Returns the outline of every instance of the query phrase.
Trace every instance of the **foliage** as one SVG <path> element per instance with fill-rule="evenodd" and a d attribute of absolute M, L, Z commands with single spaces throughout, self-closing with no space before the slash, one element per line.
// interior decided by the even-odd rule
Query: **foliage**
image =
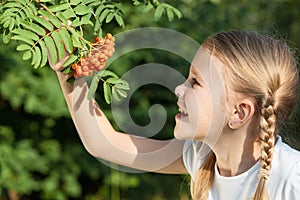
<path fill-rule="evenodd" d="M 189 199 L 188 194 L 189 181 L 186 176 L 170 175 L 162 175 L 149 173 L 131 174 L 113 170 L 99 162 L 86 153 L 78 137 L 70 119 L 66 106 L 54 73 L 47 67 L 37 70 L 30 67 L 31 61 L 21 61 L 22 52 L 15 52 L 15 48 L 23 42 L 10 41 L 8 45 L 0 44 L 0 58 L 1 62 L 0 83 L 0 176 L 1 199 L 8 199 L 14 195 L 22 199 L 53 199 L 53 195 L 57 194 L 54 199 L 81 199 L 94 200 L 119 198 L 128 200 L 135 199 Z M 161 15 L 167 17 L 157 21 L 153 20 L 156 6 L 152 1 L 145 1 L 139 0 L 140 4 L 133 7 L 131 2 L 122 1 L 119 5 L 121 9 L 125 27 L 120 27 L 114 18 L 110 23 L 102 22 L 102 30 L 115 33 L 129 29 L 147 26 L 159 26 L 174 29 L 188 35 L 200 42 L 207 36 L 219 31 L 237 29 L 251 29 L 270 32 L 283 38 L 287 38 L 295 49 L 299 49 L 299 0 L 276 0 L 272 2 L 264 0 L 260 1 L 208 0 L 195 1 L 191 0 L 179 1 L 172 1 L 172 5 L 182 11 L 184 17 L 179 21 L 169 22 L 166 11 Z M 154 85 L 146 85 L 135 92 L 130 103 L 130 111 L 133 118 L 137 123 L 143 125 L 149 123 L 148 112 L 150 106 L 157 103 L 161 104 L 166 108 L 168 115 L 167 123 L 161 132 L 155 136 L 158 140 L 172 137 L 172 132 L 174 125 L 174 116 L 177 111 L 175 95 L 164 88 Z M 125 55 L 113 62 L 110 67 L 119 77 L 133 66 L 153 62 L 166 64 L 187 75 L 189 63 L 167 52 L 157 51 L 147 49 L 134 52 Z M 300 149 L 299 103 L 292 118 L 284 126 L 282 130 L 284 140 L 294 147 Z M 111 121 L 110 107 L 103 102 L 102 97 L 96 96 L 98 102 Z M 85 24 L 83 29 L 87 39 L 93 38 L 93 27 Z M 149 12 L 141 14 L 149 2 L 153 5 Z M 71 189 L 64 188 L 65 184 L 75 186 Z M 103 87 L 99 87 L 96 91 L 102 91 Z M 0 8 L 2 13 L 3 9 L 2 4 Z"/>
<path fill-rule="evenodd" d="M 121 4 L 113 1 L 86 0 L 82 1 L 78 0 L 68 0 L 64 1 L 48 0 L 8 0 L 3 2 L 0 10 L 1 12 L 0 23 L 3 33 L 3 42 L 8 43 L 11 39 L 16 40 L 21 42 L 16 49 L 23 52 L 23 60 L 31 59 L 31 64 L 35 68 L 46 66 L 49 57 L 49 62 L 55 63 L 70 54 L 72 55 L 64 62 L 65 72 L 71 72 L 71 64 L 87 56 L 93 50 L 93 44 L 87 40 L 84 32 L 85 26 L 93 26 L 94 35 L 102 38 L 102 23 L 111 23 L 114 19 L 120 27 L 124 27 L 124 22 Z M 182 17 L 180 11 L 168 4 L 164 3 L 145 1 L 146 6 L 143 12 L 147 12 L 155 7 L 154 19 L 158 21 L 166 10 L 169 21 L 174 20 L 174 12 L 178 18 Z M 123 88 L 121 83 L 115 86 L 116 81 L 112 82 L 104 81 L 104 95 L 107 103 L 111 103 L 111 97 L 118 99 L 126 96 L 126 92 L 129 88 L 127 82 Z M 94 93 L 96 85 L 98 87 L 98 78 L 94 76 L 92 83 L 97 83 L 92 86 Z M 132 3 L 138 5 L 143 4 L 137 0 Z M 90 92 L 89 98 L 95 94 Z M 126 81 L 121 80 L 122 83 Z"/>

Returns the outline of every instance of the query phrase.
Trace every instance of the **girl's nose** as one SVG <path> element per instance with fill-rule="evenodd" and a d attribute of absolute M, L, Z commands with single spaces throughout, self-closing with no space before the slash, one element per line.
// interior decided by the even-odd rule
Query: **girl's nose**
<path fill-rule="evenodd" d="M 175 89 L 175 93 L 177 97 L 183 97 L 183 96 L 185 92 L 185 87 L 184 83 L 180 85 L 178 85 Z"/>

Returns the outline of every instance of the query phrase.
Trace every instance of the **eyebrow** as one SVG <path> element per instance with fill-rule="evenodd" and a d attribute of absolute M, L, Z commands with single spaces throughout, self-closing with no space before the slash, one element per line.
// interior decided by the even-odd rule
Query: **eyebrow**
<path fill-rule="evenodd" d="M 198 77 L 200 81 L 203 82 L 204 82 L 204 80 L 201 75 L 196 68 L 192 65 L 191 66 L 191 73 L 197 76 L 197 79 Z"/>

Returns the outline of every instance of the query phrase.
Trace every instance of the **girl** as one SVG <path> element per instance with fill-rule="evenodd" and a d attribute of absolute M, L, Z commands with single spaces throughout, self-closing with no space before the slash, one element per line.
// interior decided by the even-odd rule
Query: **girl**
<path fill-rule="evenodd" d="M 174 131 L 175 138 L 167 141 L 159 141 L 116 132 L 94 100 L 88 101 L 86 95 L 88 89 L 84 79 L 77 80 L 73 85 L 65 81 L 69 78 L 60 72 L 63 61 L 50 66 L 56 71 L 73 120 L 82 141 L 87 151 L 97 158 L 101 158 L 122 165 L 151 172 L 184 174 L 189 173 L 191 177 L 191 191 L 193 199 L 202 200 L 211 199 L 253 199 L 257 200 L 270 199 L 282 199 L 291 200 L 300 198 L 300 153 L 282 142 L 281 138 L 278 134 L 278 130 L 283 121 L 290 115 L 297 100 L 299 75 L 293 55 L 286 44 L 269 37 L 249 32 L 232 31 L 219 33 L 206 39 L 197 52 L 191 64 L 188 79 L 181 85 L 176 88 L 175 92 L 178 97 L 178 104 L 180 112 L 176 117 L 176 125 Z"/>

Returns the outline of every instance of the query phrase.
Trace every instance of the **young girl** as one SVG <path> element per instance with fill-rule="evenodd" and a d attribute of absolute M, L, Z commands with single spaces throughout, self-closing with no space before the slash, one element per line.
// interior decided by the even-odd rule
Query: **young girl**
<path fill-rule="evenodd" d="M 73 85 L 65 81 L 69 78 L 60 72 L 63 61 L 51 66 L 56 71 L 73 120 L 82 141 L 87 151 L 97 158 L 101 158 L 122 165 L 151 172 L 184 174 L 189 173 L 191 177 L 191 191 L 193 199 L 210 200 L 217 199 L 240 200 L 253 199 L 257 200 L 270 199 L 278 199 L 292 200 L 300 198 L 300 153 L 282 142 L 281 138 L 278 134 L 278 129 L 283 122 L 291 113 L 296 102 L 298 93 L 298 73 L 295 60 L 287 45 L 275 39 L 255 33 L 235 31 L 231 32 L 221 32 L 206 39 L 197 52 L 190 67 L 190 73 L 186 82 L 176 88 L 180 113 L 176 117 L 176 125 L 174 131 L 175 139 L 160 141 L 116 132 L 94 100 L 88 101 L 86 97 L 88 88 L 84 78 L 75 81 Z"/>

